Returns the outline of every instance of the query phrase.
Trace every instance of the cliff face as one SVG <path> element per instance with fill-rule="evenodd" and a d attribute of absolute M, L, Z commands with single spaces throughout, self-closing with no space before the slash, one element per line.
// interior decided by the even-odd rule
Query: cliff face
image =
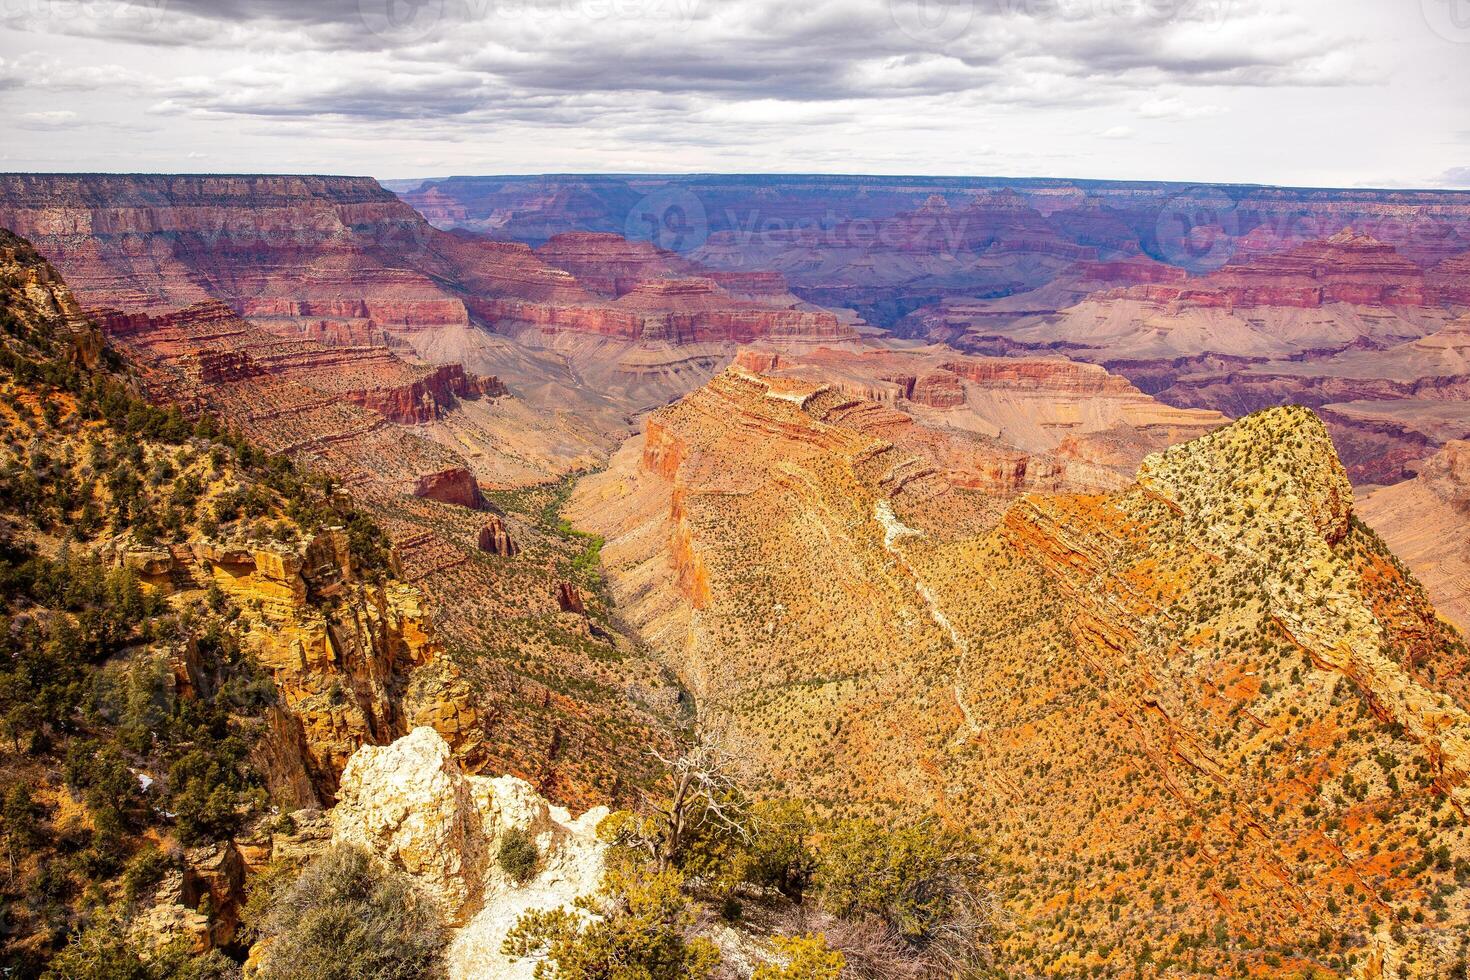
<path fill-rule="evenodd" d="M 1142 283 L 1093 291 L 1050 312 L 1001 311 L 979 304 L 915 313 L 908 330 L 946 339 L 962 347 L 985 352 L 1057 351 L 1108 366 L 1171 405 L 1213 409 L 1235 416 L 1279 404 L 1298 403 L 1322 409 L 1355 482 L 1389 483 L 1404 479 L 1438 446 L 1439 401 L 1462 398 L 1470 372 L 1465 360 L 1461 319 L 1466 308 L 1456 285 L 1460 256 L 1414 260 L 1408 243 L 1395 247 L 1348 228 L 1329 238 L 1297 244 L 1278 251 L 1249 251 L 1242 242 L 1234 260 L 1210 273 L 1140 278 Z M 1371 423 L 1354 406 L 1365 401 L 1393 402 Z M 1121 274 L 1089 265 L 1088 276 Z"/>
<path fill-rule="evenodd" d="M 592 596 L 587 571 L 573 568 L 585 545 L 546 524 L 544 501 L 497 515 L 514 563 L 478 548 L 487 496 L 478 476 L 488 452 L 530 453 L 520 445 L 501 446 L 488 436 L 504 412 L 542 424 L 503 395 L 497 381 L 456 367 L 414 364 L 381 347 L 323 345 L 290 331 L 284 337 L 245 321 L 222 304 L 210 302 L 170 314 L 110 313 L 103 318 L 116 350 L 129 364 L 130 382 L 157 404 L 179 406 L 189 420 L 204 412 L 266 453 L 288 455 L 332 496 L 351 500 L 374 518 L 392 545 L 394 574 L 422 598 L 348 574 L 340 559 L 280 553 L 257 543 L 200 538 L 193 546 L 224 549 L 217 554 L 144 548 L 136 560 L 165 588 L 175 578 L 202 589 L 216 574 L 264 617 L 252 636 L 295 710 L 270 718 L 271 740 L 261 759 L 286 800 L 330 800 L 342 762 L 358 745 L 394 737 L 417 723 L 437 727 L 469 764 L 526 775 L 554 799 L 586 805 L 622 798 L 649 767 L 642 747 L 663 738 L 664 714 L 678 700 L 662 673 L 607 624 L 606 606 Z M 557 589 L 564 582 L 580 586 L 586 616 L 562 621 Z M 84 323 L 75 329 L 77 355 L 98 349 L 102 334 Z M 318 567 L 341 569 L 329 596 L 319 596 L 312 581 Z M 57 279 L 47 302 L 77 318 L 77 305 Z M 510 662 L 541 664 L 529 674 L 508 667 Z"/>
<path fill-rule="evenodd" d="M 0 505 L 0 568 L 7 584 L 0 602 L 0 710 L 27 725 L 10 740 L 4 776 L 27 810 L 28 833 L 8 840 L 6 963 L 44 963 L 63 929 L 80 930 L 97 896 L 129 895 L 125 929 L 142 943 L 183 941 L 199 951 L 236 944 L 252 848 L 237 841 L 267 809 L 329 806 L 349 756 L 363 745 L 387 742 L 417 725 L 432 726 L 472 765 L 485 755 L 476 698 L 446 653 L 419 589 L 396 577 L 372 521 L 325 485 L 237 438 L 228 439 L 138 398 L 140 379 L 79 310 L 63 280 L 24 242 L 0 230 Z M 81 840 L 105 857 L 82 872 L 61 869 Z M 157 878 L 123 884 L 124 869 L 160 857 Z M 91 774 L 106 768 L 117 776 L 105 791 L 92 789 Z M 239 365 L 221 374 L 250 379 L 258 368 Z M 51 634 L 68 636 L 66 645 L 45 643 Z"/>
<path fill-rule="evenodd" d="M 337 348 L 362 376 L 329 392 L 334 401 L 367 408 L 395 422 L 432 427 L 436 442 L 464 449 L 478 461 L 477 479 L 524 486 L 541 483 L 594 463 L 627 435 L 627 418 L 685 393 L 726 363 L 737 343 L 763 338 L 794 344 L 856 337 L 830 313 L 803 307 L 775 271 L 744 268 L 711 276 L 696 261 L 612 234 L 567 236 L 537 251 L 525 244 L 439 230 L 370 179 L 319 177 L 175 177 L 164 175 L 0 175 L 0 225 L 26 230 L 72 282 L 84 306 L 166 318 L 202 304 L 221 303 L 256 329 L 309 346 L 312 372 L 339 373 L 321 347 Z M 461 386 L 453 377 L 393 376 L 385 350 L 487 379 Z M 498 411 L 454 410 L 453 403 L 473 390 L 498 394 L 502 386 L 527 401 Z M 376 365 L 358 348 L 377 347 Z M 320 425 L 310 419 L 304 445 Z"/>
<path fill-rule="evenodd" d="M 291 808 L 332 804 L 346 759 L 363 744 L 385 744 L 419 723 L 435 726 L 448 740 L 474 754 L 477 714 L 468 691 L 444 655 L 420 591 L 399 581 L 365 582 L 353 568 L 344 532 L 325 532 L 307 539 L 296 549 L 199 538 L 163 549 L 121 544 L 115 559 L 138 570 L 152 589 L 183 599 L 199 588 L 216 587 L 241 610 L 240 625 L 246 648 L 270 674 L 281 701 L 268 718 L 268 731 L 255 752 L 275 800 Z M 187 657 L 180 668 L 183 680 L 200 696 L 208 694 Z"/>
<path fill-rule="evenodd" d="M 366 317 L 397 324 L 465 322 L 464 306 L 420 273 L 382 259 L 394 250 L 411 252 L 425 243 L 419 216 L 370 178 L 269 176 L 41 175 L 0 175 L 0 224 L 28 238 L 55 263 L 87 305 L 149 311 L 174 309 L 210 299 L 222 299 L 249 316 L 309 315 Z"/>
<path fill-rule="evenodd" d="M 1146 459 L 1132 481 L 1070 493 L 1065 466 L 1049 478 L 1014 481 L 956 484 L 944 441 L 831 383 L 781 375 L 780 360 L 751 356 L 736 370 L 653 418 L 643 443 L 579 486 L 574 516 L 609 539 L 603 553 L 620 599 L 700 699 L 787 791 L 850 805 L 855 786 L 875 808 L 913 804 L 990 835 L 1005 871 L 998 886 L 1015 927 L 1003 942 L 1011 968 L 1039 974 L 1105 967 L 1213 930 L 1227 940 L 1194 949 L 1191 969 L 1216 975 L 1264 964 L 1272 947 L 1295 951 L 1282 968 L 1344 971 L 1372 956 L 1444 964 L 1448 937 L 1470 914 L 1461 904 L 1392 935 L 1380 922 L 1409 921 L 1423 896 L 1444 889 L 1452 862 L 1435 865 L 1437 848 L 1459 846 L 1444 820 L 1470 807 L 1470 704 L 1465 647 L 1383 545 L 1353 514 L 1351 488 L 1323 425 L 1306 409 L 1272 409 Z M 963 451 L 973 470 L 988 450 L 972 442 Z"/>
<path fill-rule="evenodd" d="M 949 296 L 992 300 L 1055 283 L 1087 283 L 1082 292 L 1142 282 L 1173 282 L 1219 253 L 1247 255 L 1284 251 L 1306 241 L 1321 241 L 1351 226 L 1382 241 L 1424 269 L 1470 248 L 1464 232 L 1470 201 L 1462 192 L 1369 191 L 1164 185 L 1144 182 L 1080 182 L 1052 179 L 709 175 L 585 176 L 451 178 L 426 182 L 403 196 L 439 227 L 465 228 L 540 245 L 559 233 L 623 232 L 638 206 L 674 202 L 692 217 L 688 247 L 702 264 L 730 271 L 759 268 L 781 271 L 809 300 L 862 309 L 885 327 L 913 309 Z M 1027 306 L 1052 302 L 1039 291 Z M 1205 214 L 1218 217 L 1216 225 L 1198 225 Z"/>
<path fill-rule="evenodd" d="M 1308 242 L 1282 252 L 1251 256 L 1204 276 L 1131 287 L 1105 296 L 1142 299 L 1157 303 L 1176 303 L 1186 307 L 1280 307 L 1315 308 L 1334 303 L 1380 306 L 1424 306 L 1438 298 L 1426 285 L 1423 267 L 1401 256 L 1394 248 L 1367 235 L 1355 234 L 1350 227 L 1327 239 Z"/>
<path fill-rule="evenodd" d="M 469 326 L 472 314 L 489 326 L 499 319 L 647 340 L 691 343 L 714 337 L 737 340 L 812 331 L 825 337 L 839 333 L 831 316 L 790 311 L 794 298 L 760 277 L 731 280 L 743 287 L 738 296 L 716 289 L 720 298 L 667 321 L 659 315 L 679 313 L 681 303 L 640 303 L 632 312 L 610 302 L 647 279 L 690 276 L 698 267 L 680 257 L 613 235 L 566 236 L 547 244 L 539 255 L 522 245 L 445 234 L 370 178 L 124 175 L 0 175 L 0 224 L 32 238 L 67 276 L 86 304 L 136 311 L 166 311 L 215 298 L 248 319 L 305 334 L 415 334 Z"/>
<path fill-rule="evenodd" d="M 288 380 L 373 411 L 393 422 L 408 425 L 433 421 L 449 413 L 460 399 L 505 396 L 509 391 L 495 378 L 468 374 L 460 364 L 449 364 L 433 367 L 411 364 L 381 345 L 330 345 L 296 335 L 280 336 L 250 325 L 221 302 L 200 303 L 174 313 L 154 315 L 103 310 L 98 317 L 105 333 L 158 363 L 187 364 L 204 384 L 240 381 L 248 378 Z"/>
<path fill-rule="evenodd" d="M 544 790 L 568 801 L 600 802 L 623 790 L 624 780 L 646 768 L 635 747 L 657 736 L 663 724 L 646 706 L 608 697 L 589 705 L 587 695 L 512 675 L 496 657 L 442 656 L 441 644 L 468 651 L 519 649 L 547 666 L 546 677 L 571 678 L 595 691 L 630 683 L 654 693 L 665 687 L 642 658 L 629 657 L 611 670 L 599 658 L 613 657 L 619 640 L 610 632 L 594 639 L 585 624 L 577 630 L 545 629 L 528 641 L 524 625 L 557 614 L 556 590 L 578 548 L 515 517 L 514 542 L 536 559 L 509 567 L 478 548 L 486 501 L 468 438 L 499 413 L 512 410 L 495 379 L 469 374 L 457 366 L 430 367 L 407 362 L 384 348 L 324 346 L 296 335 L 283 337 L 246 322 L 218 303 L 163 315 L 121 314 L 104 319 L 117 344 L 139 367 L 141 380 L 153 398 L 211 414 L 271 452 L 285 453 L 338 485 L 378 520 L 394 546 L 400 577 L 425 592 L 424 606 L 438 611 L 437 638 L 423 652 L 392 639 L 401 617 L 392 594 L 362 593 L 357 612 L 344 621 L 302 626 L 273 658 L 290 662 L 304 657 L 322 666 L 322 682 L 301 688 L 323 743 L 311 768 L 323 772 L 339 767 L 357 745 L 403 734 L 405 723 L 435 724 L 470 762 L 535 777 Z M 423 691 L 382 681 L 383 665 L 425 658 L 440 666 L 423 673 Z M 383 636 L 391 653 L 362 653 L 364 633 Z M 369 692 L 385 706 L 359 710 L 354 691 Z M 277 726 L 282 745 L 301 737 L 284 723 Z M 639 731 L 615 745 L 612 732 Z M 462 670 L 465 686 L 442 670 Z"/>

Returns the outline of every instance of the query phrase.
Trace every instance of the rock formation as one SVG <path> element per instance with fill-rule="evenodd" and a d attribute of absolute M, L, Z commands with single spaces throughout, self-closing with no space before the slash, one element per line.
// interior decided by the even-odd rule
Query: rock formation
<path fill-rule="evenodd" d="M 1436 401 L 1459 398 L 1466 382 L 1459 320 L 1466 310 L 1453 286 L 1457 257 L 1446 258 L 1430 271 L 1374 237 L 1345 229 L 1331 237 L 1268 253 L 1245 252 L 1216 271 L 1193 275 L 1151 276 L 1121 288 L 1101 288 L 1054 312 L 1023 310 L 1018 297 L 1009 314 L 983 305 L 937 307 L 911 317 L 910 332 L 940 337 L 977 352 L 1055 351 L 1105 365 L 1171 405 L 1215 409 L 1235 416 L 1278 404 L 1299 403 L 1322 409 L 1356 482 L 1385 483 L 1404 479 L 1438 444 L 1427 428 L 1440 413 Z M 1338 406 L 1371 400 L 1396 403 L 1370 422 L 1363 411 L 1342 411 Z M 1110 274 L 1092 265 L 1089 274 Z"/>
<path fill-rule="evenodd" d="M 1148 452 L 1200 435 L 1228 421 L 1217 412 L 1176 409 L 1149 397 L 1122 378 L 1095 366 L 1056 358 L 989 358 L 960 356 L 941 346 L 901 351 L 853 351 L 822 348 L 795 356 L 759 349 L 743 350 L 735 366 L 768 377 L 797 378 L 834 387 L 854 397 L 892 407 L 929 424 L 940 424 L 992 437 L 1014 448 L 1039 453 L 1049 453 L 1130 473 Z"/>
<path fill-rule="evenodd" d="M 1181 308 L 1198 307 L 1241 308 L 1260 307 L 1315 308 L 1337 303 L 1365 306 L 1421 306 L 1427 303 L 1423 269 L 1377 239 L 1347 228 L 1324 240 L 1307 242 L 1286 251 L 1249 256 L 1205 276 L 1128 287 L 1102 297 L 1133 298 L 1155 303 L 1173 303 Z"/>
<path fill-rule="evenodd" d="M 367 746 L 354 755 L 343 774 L 341 797 L 331 814 L 332 841 L 365 847 L 385 863 L 408 872 L 439 904 L 456 930 L 448 958 L 451 978 L 530 978 L 535 965 L 530 961 L 510 962 L 499 950 L 504 937 L 523 911 L 568 906 L 576 897 L 596 892 L 602 874 L 606 844 L 599 840 L 595 830 L 608 811 L 597 807 L 573 820 L 565 809 L 549 805 L 527 782 L 508 776 L 493 778 L 464 774 L 444 741 L 430 728 L 419 728 L 386 747 Z M 511 830 L 529 831 L 540 854 L 534 877 L 523 884 L 515 881 L 497 863 L 500 844 Z"/>
<path fill-rule="evenodd" d="M 479 509 L 484 505 L 475 477 L 469 470 L 461 467 L 454 467 L 447 469 L 425 474 L 418 478 L 413 490 L 414 496 L 471 509 Z"/>
<path fill-rule="evenodd" d="M 491 516 L 487 522 L 480 530 L 477 545 L 480 550 L 502 557 L 513 557 L 519 553 L 519 548 L 512 539 L 504 523 L 499 516 Z"/>
<path fill-rule="evenodd" d="M 581 594 L 575 585 L 567 582 L 560 582 L 557 587 L 557 602 L 561 611 L 582 615 L 586 615 L 586 606 Z"/>

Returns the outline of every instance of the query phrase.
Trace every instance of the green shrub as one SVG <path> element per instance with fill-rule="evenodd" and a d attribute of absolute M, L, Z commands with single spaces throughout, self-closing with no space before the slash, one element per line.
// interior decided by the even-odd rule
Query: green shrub
<path fill-rule="evenodd" d="M 762 964 L 755 969 L 752 980 L 838 980 L 846 964 L 844 954 L 829 948 L 825 937 L 820 934 L 810 934 L 802 936 L 788 937 L 776 936 L 772 943 L 785 960 L 784 965 L 769 963 Z"/>
<path fill-rule="evenodd" d="M 338 844 L 312 861 L 291 884 L 279 890 L 258 924 L 264 957 L 259 980 L 336 980 L 359 977 L 377 980 L 418 980 L 443 976 L 443 952 L 447 939 L 438 910 L 403 873 L 385 868 L 361 849 Z"/>
<path fill-rule="evenodd" d="M 156 847 L 149 846 L 138 852 L 127 864 L 122 877 L 126 899 L 130 902 L 135 902 L 149 892 L 160 882 L 171 866 L 171 862 L 165 854 Z"/>
<path fill-rule="evenodd" d="M 144 957 L 144 952 L 117 922 L 105 918 L 71 937 L 67 945 L 51 959 L 42 980 L 239 980 L 240 969 L 215 949 L 199 955 L 190 952 L 187 941 L 178 941 Z"/>
<path fill-rule="evenodd" d="M 501 869 L 516 883 L 524 885 L 535 876 L 540 860 L 540 855 L 533 836 L 528 828 L 513 828 L 504 835 L 497 854 L 497 860 Z"/>
<path fill-rule="evenodd" d="M 580 907 L 599 916 L 591 920 L 567 909 L 535 910 L 522 915 L 506 938 L 501 951 L 512 958 L 541 957 L 534 974 L 540 980 L 603 980 L 608 977 L 635 980 L 705 980 L 720 962 L 717 948 L 706 938 L 686 938 L 695 916 L 682 892 L 682 876 L 676 871 L 655 872 L 630 862 L 610 867 L 597 896 L 577 900 Z"/>
<path fill-rule="evenodd" d="M 848 920 L 869 920 L 881 923 L 916 950 L 935 953 L 946 959 L 983 953 L 989 939 L 990 901 L 983 889 L 986 868 L 972 840 L 924 825 L 890 828 L 870 820 L 841 820 L 831 826 L 818 852 L 819 864 L 813 881 L 825 911 Z"/>

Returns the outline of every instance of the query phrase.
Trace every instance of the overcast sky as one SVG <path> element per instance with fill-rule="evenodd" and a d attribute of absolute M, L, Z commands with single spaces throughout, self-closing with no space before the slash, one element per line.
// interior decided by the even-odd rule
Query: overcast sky
<path fill-rule="evenodd" d="M 379 177 L 575 171 L 859 172 L 1144 178 L 1350 186 L 1470 186 L 1470 0 L 133 0 L 0 0 L 0 170 L 58 170 L 366 173 Z"/>

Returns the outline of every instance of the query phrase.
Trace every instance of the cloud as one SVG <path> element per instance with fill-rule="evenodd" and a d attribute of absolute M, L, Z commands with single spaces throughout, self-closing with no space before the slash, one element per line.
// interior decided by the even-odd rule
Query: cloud
<path fill-rule="evenodd" d="M 26 112 L 19 114 L 14 123 L 22 128 L 38 130 L 52 130 L 76 127 L 80 118 L 76 112 L 68 110 L 47 110 Z"/>
<path fill-rule="evenodd" d="M 1453 167 L 1447 170 L 1441 175 L 1438 182 L 1441 186 L 1449 188 L 1459 188 L 1470 189 L 1470 165 Z"/>
<path fill-rule="evenodd" d="M 18 0 L 47 14 L 9 17 L 10 27 L 126 43 L 250 53 L 256 66 L 274 60 L 271 79 L 227 70 L 202 83 L 196 76 L 132 84 L 146 91 L 166 89 L 156 111 L 294 118 L 447 119 L 481 113 L 490 118 L 541 99 L 566 100 L 588 94 L 621 95 L 635 111 L 646 96 L 669 96 L 715 103 L 748 101 L 837 102 L 974 95 L 993 104 L 1067 106 L 1121 99 L 1143 85 L 1335 85 L 1354 79 L 1352 41 L 1250 0 L 950 0 L 820 0 L 798 5 L 781 0 L 327 0 L 307 4 L 282 0 Z"/>
<path fill-rule="evenodd" d="M 1218 115 L 1227 111 L 1224 107 L 1214 104 L 1191 103 L 1179 97 L 1154 97 L 1143 102 L 1138 109 L 1139 116 L 1150 119 L 1192 119 Z"/>
<path fill-rule="evenodd" d="M 879 166 L 892 172 L 980 166 L 972 154 L 982 141 L 994 154 L 985 165 L 1058 173 L 1083 165 L 1147 175 L 1174 167 L 1194 178 L 1240 168 L 1246 155 L 1269 161 L 1318 122 L 1336 134 L 1370 126 L 1353 95 L 1332 90 L 1373 86 L 1400 61 L 1381 56 L 1376 0 L 771 0 L 144 0 L 0 0 L 0 106 L 11 118 L 33 110 L 76 111 L 84 120 L 127 121 L 167 137 L 133 143 L 139 161 L 163 166 L 202 139 L 214 150 L 222 139 L 277 168 L 347 166 L 334 140 L 358 162 L 388 158 L 387 173 L 409 173 L 425 155 L 497 168 L 543 158 L 550 169 L 630 161 L 651 170 L 710 166 Z M 1427 107 L 1417 120 L 1375 106 L 1374 130 L 1428 131 L 1451 90 L 1442 80 L 1392 97 Z M 53 136 L 25 136 L 36 159 L 67 162 L 81 150 L 105 161 L 106 153 L 57 129 Z M 1335 147 L 1335 161 L 1306 176 L 1347 181 L 1346 168 L 1404 169 L 1398 160 L 1365 161 L 1356 147 Z M 1068 139 L 1110 137 L 1109 161 L 1080 161 Z M 1191 157 L 1134 154 L 1133 128 L 1150 137 Z M 1278 94 L 1289 95 L 1303 122 L 1281 139 Z M 1149 121 L 1202 120 L 1230 112 L 1232 127 L 1150 125 Z M 1308 171 L 1305 153 L 1241 176 L 1259 180 L 1282 165 Z M 213 158 L 244 165 L 221 147 Z M 1374 147 L 1386 157 L 1395 143 L 1386 139 Z"/>

